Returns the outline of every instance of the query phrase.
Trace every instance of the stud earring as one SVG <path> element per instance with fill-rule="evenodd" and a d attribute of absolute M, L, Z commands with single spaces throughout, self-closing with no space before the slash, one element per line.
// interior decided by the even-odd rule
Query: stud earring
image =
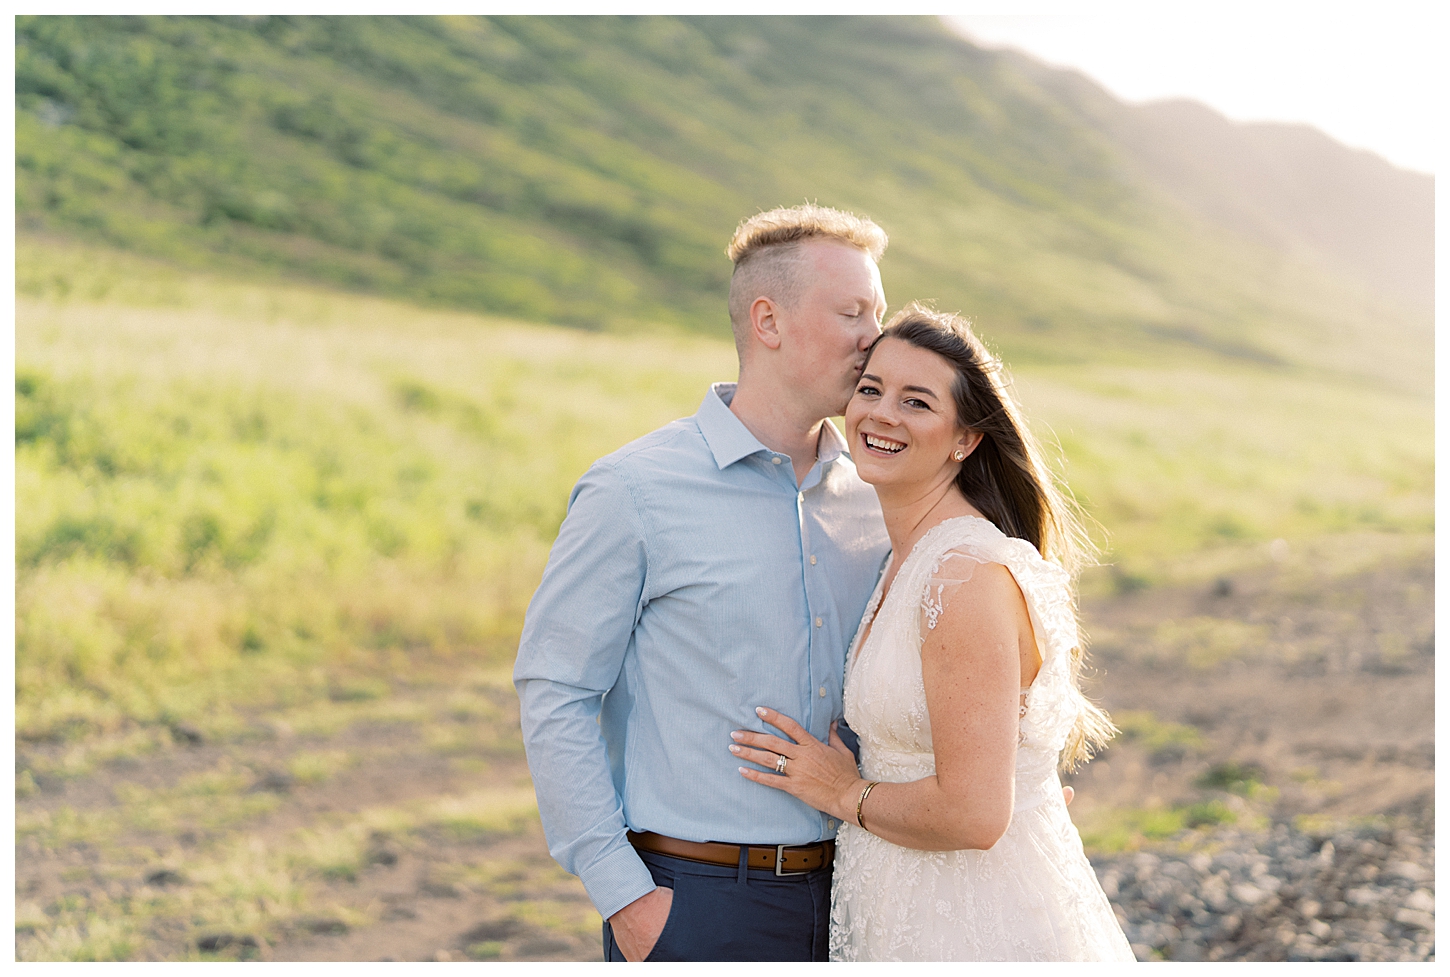
<path fill-rule="evenodd" d="M 953 459 L 958 462 L 962 461 L 966 458 L 966 454 L 963 450 L 959 449 L 953 453 Z"/>

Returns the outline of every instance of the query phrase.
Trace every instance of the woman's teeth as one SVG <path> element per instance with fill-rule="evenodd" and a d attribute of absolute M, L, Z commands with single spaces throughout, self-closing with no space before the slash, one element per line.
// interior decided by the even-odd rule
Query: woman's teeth
<path fill-rule="evenodd" d="M 897 442 L 885 440 L 868 434 L 863 436 L 867 445 L 875 449 L 885 451 L 889 453 L 896 453 L 904 449 L 905 445 Z"/>

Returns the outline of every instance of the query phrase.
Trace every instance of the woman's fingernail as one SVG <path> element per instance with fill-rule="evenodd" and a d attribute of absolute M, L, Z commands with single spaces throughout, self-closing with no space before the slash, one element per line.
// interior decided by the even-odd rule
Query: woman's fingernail
<path fill-rule="evenodd" d="M 731 738 L 734 740 L 739 741 L 743 740 L 744 736 L 743 731 L 733 731 L 731 734 Z"/>
<path fill-rule="evenodd" d="M 755 711 L 758 716 L 764 717 L 768 710 L 764 707 L 756 707 Z"/>
<path fill-rule="evenodd" d="M 729 748 L 732 753 L 737 753 L 741 752 L 741 747 L 732 743 Z"/>

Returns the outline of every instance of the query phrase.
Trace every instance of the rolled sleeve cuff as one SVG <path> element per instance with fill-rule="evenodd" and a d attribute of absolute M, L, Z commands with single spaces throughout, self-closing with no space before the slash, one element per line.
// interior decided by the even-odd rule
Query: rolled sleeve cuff
<path fill-rule="evenodd" d="M 606 920 L 621 909 L 654 890 L 655 884 L 652 875 L 631 845 L 625 845 L 602 858 L 580 874 L 580 878 L 594 906 Z"/>

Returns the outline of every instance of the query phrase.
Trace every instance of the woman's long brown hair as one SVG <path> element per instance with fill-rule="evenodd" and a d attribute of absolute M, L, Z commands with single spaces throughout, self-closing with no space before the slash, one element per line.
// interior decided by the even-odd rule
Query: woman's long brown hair
<path fill-rule="evenodd" d="M 987 350 L 965 319 L 913 303 L 894 316 L 867 355 L 884 339 L 897 339 L 941 356 L 956 370 L 953 393 L 959 424 L 982 435 L 981 441 L 963 463 L 955 483 L 962 495 L 1007 536 L 1025 539 L 1045 558 L 1059 563 L 1074 579 L 1094 550 L 1075 501 L 1043 462 L 1041 450 L 1010 394 L 1003 364 Z M 1117 731 L 1105 713 L 1081 694 L 1079 677 L 1085 658 L 1085 644 L 1080 631 L 1071 655 L 1072 692 L 1080 701 L 1079 716 L 1059 759 L 1063 769 L 1074 769 L 1104 746 Z"/>

